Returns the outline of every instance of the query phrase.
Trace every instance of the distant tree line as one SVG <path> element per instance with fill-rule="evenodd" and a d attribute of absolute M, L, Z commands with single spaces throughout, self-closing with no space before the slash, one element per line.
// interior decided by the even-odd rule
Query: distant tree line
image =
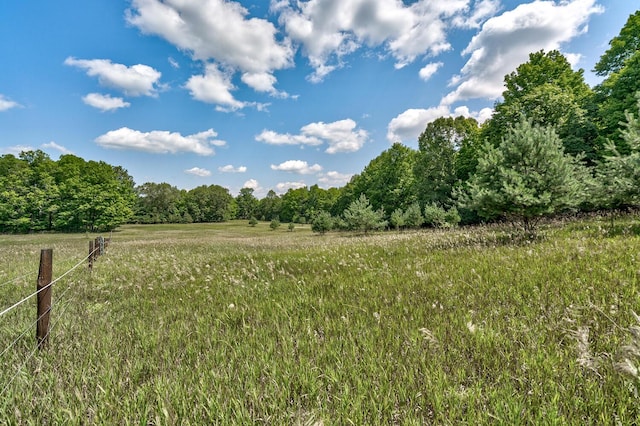
<path fill-rule="evenodd" d="M 531 53 L 528 61 L 506 76 L 502 99 L 495 103 L 493 117 L 481 124 L 471 117 L 441 117 L 428 124 L 418 139 L 417 151 L 397 142 L 373 160 L 343 187 L 324 189 L 316 186 L 292 189 L 279 196 L 272 190 L 262 199 L 256 199 L 252 188 L 243 188 L 235 198 L 224 188 L 214 184 L 183 191 L 166 183 L 146 183 L 136 187 L 125 170 L 101 162 L 85 161 L 72 155 L 63 155 L 56 163 L 40 151 L 0 156 L 0 232 L 23 232 L 47 230 L 71 231 L 112 229 L 122 223 L 171 223 L 216 222 L 234 219 L 263 220 L 275 223 L 310 223 L 315 231 L 323 233 L 333 229 L 370 230 L 389 228 L 445 227 L 497 220 L 510 220 L 529 232 L 542 217 L 566 211 L 627 208 L 640 205 L 640 103 L 640 14 L 639 10 L 630 17 L 618 36 L 612 39 L 594 70 L 604 80 L 593 88 L 585 83 L 583 70 L 574 71 L 565 57 L 557 51 Z"/>

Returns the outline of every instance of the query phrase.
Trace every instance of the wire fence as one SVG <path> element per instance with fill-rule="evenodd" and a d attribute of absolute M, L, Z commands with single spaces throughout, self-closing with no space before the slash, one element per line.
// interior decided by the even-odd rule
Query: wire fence
<path fill-rule="evenodd" d="M 38 275 L 38 285 L 36 290 L 1 310 L 0 315 L 0 331 L 3 338 L 10 343 L 4 348 L 0 347 L 0 365 L 4 366 L 5 372 L 10 366 L 16 369 L 5 382 L 0 391 L 1 398 L 19 375 L 23 373 L 25 367 L 46 344 L 51 333 L 60 323 L 69 308 L 73 303 L 73 296 L 66 298 L 75 283 L 68 279 L 71 274 L 83 265 L 88 265 L 88 270 L 92 271 L 93 264 L 99 255 L 104 254 L 106 247 L 111 240 L 100 237 L 90 242 L 88 255 L 84 257 L 54 280 L 51 279 L 52 269 L 52 261 L 44 262 L 44 267 L 50 270 L 43 273 L 43 260 L 45 251 L 49 251 L 52 259 L 51 249 L 42 250 Z M 27 311 L 25 303 L 37 297 L 37 312 L 33 320 L 26 319 L 31 315 Z M 60 286 L 66 277 L 68 284 L 52 301 L 51 296 L 54 286 Z M 29 274 L 25 274 L 0 283 L 0 288 L 27 278 Z M 29 336 L 33 336 L 34 330 L 36 335 L 36 343 L 32 349 L 30 345 L 34 343 Z M 55 311 L 55 318 L 50 322 L 50 314 Z M 23 359 L 21 349 L 27 352 Z M 48 282 L 40 282 L 48 277 Z M 43 304 L 43 296 L 48 297 Z M 6 339 L 6 335 L 14 336 Z"/>

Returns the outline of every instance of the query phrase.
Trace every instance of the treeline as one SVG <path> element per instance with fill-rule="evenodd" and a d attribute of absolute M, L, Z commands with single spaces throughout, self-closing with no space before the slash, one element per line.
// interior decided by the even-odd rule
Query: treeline
<path fill-rule="evenodd" d="M 243 188 L 236 197 L 219 185 L 203 186 L 190 190 L 180 190 L 166 183 L 146 183 L 136 187 L 124 169 L 99 162 L 86 161 L 71 155 L 63 155 L 57 163 L 39 151 L 0 157 L 0 232 L 107 230 L 126 222 L 149 223 L 219 222 L 234 219 L 256 219 L 293 223 L 311 223 L 319 233 L 333 228 L 366 230 L 387 227 L 450 226 L 509 218 L 530 231 L 541 217 L 565 211 L 623 208 L 640 205 L 640 133 L 638 96 L 640 88 L 640 15 L 639 11 L 632 15 L 593 70 L 604 80 L 592 89 L 585 81 L 583 70 L 574 71 L 565 57 L 558 51 L 531 53 L 528 61 L 506 76 L 502 100 L 495 103 L 493 116 L 481 125 L 474 118 L 443 117 L 429 123 L 419 138 L 417 151 L 397 142 L 373 160 L 344 187 L 325 189 L 315 186 L 290 190 L 281 196 L 272 191 L 259 200 L 250 188 Z"/>
<path fill-rule="evenodd" d="M 86 161 L 74 155 L 62 155 L 57 162 L 40 150 L 21 153 L 19 157 L 9 154 L 0 157 L 0 232 L 22 233 L 40 231 L 63 231 L 67 232 L 90 231 L 106 231 L 126 222 L 133 216 L 136 199 L 133 180 L 122 167 L 110 165 L 104 162 Z"/>

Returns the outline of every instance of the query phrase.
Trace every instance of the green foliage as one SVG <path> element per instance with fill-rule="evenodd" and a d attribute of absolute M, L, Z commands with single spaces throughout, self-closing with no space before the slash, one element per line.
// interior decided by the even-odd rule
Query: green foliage
<path fill-rule="evenodd" d="M 425 224 L 430 227 L 441 228 L 446 226 L 446 210 L 434 203 L 430 203 L 424 207 L 424 216 Z"/>
<path fill-rule="evenodd" d="M 618 35 L 609 42 L 609 48 L 601 57 L 598 63 L 593 67 L 597 75 L 606 77 L 621 70 L 627 65 L 626 63 L 629 58 L 637 54 L 640 49 L 640 9 L 630 16 Z"/>
<path fill-rule="evenodd" d="M 258 220 L 254 217 L 252 216 L 249 220 L 248 224 L 252 227 L 254 227 L 258 224 Z"/>
<path fill-rule="evenodd" d="M 403 210 L 399 208 L 395 210 L 394 210 L 390 216 L 390 223 L 397 231 L 405 226 L 405 219 Z"/>
<path fill-rule="evenodd" d="M 388 216 L 395 208 L 404 208 L 416 200 L 413 168 L 416 158 L 415 151 L 408 147 L 399 143 L 394 143 L 391 147 L 372 160 L 364 169 L 361 174 L 354 176 L 343 192 L 339 203 L 342 210 L 355 201 L 364 194 L 375 209 L 383 209 Z"/>
<path fill-rule="evenodd" d="M 279 219 L 275 218 L 270 222 L 270 228 L 271 230 L 275 230 L 281 226 Z"/>
<path fill-rule="evenodd" d="M 628 113 L 621 133 L 628 149 L 626 154 L 622 154 L 612 141 L 607 145 L 608 153 L 597 169 L 598 184 L 596 193 L 602 206 L 612 208 L 620 208 L 640 205 L 640 120 L 632 114 Z M 640 99 L 637 106 L 640 113 Z"/>
<path fill-rule="evenodd" d="M 473 170 L 477 161 L 474 146 L 475 148 L 479 139 L 479 128 L 476 119 L 459 116 L 455 118 L 449 117 L 441 117 L 428 124 L 418 140 L 419 148 L 414 168 L 416 187 L 419 203 L 424 204 L 437 203 L 443 205 L 452 205 L 451 195 L 454 186 L 459 177 L 467 177 Z"/>
<path fill-rule="evenodd" d="M 19 159 L 11 155 L 0 156 L 0 205 L 0 232 L 67 231 L 104 231 L 113 229 L 132 218 L 135 201 L 134 184 L 131 178 L 124 169 L 103 162 L 87 161 L 72 155 L 64 155 L 56 162 L 52 160 L 42 151 L 28 151 L 20 154 Z"/>
<path fill-rule="evenodd" d="M 334 220 L 332 216 L 329 212 L 322 210 L 316 215 L 311 224 L 311 228 L 314 233 L 324 234 L 332 229 L 334 225 Z"/>
<path fill-rule="evenodd" d="M 249 219 L 256 215 L 258 206 L 258 201 L 253 194 L 255 189 L 251 188 L 245 187 L 240 190 L 239 195 L 235 198 L 236 202 L 237 210 L 237 219 Z"/>
<path fill-rule="evenodd" d="M 382 229 L 387 226 L 387 222 L 384 218 L 384 212 L 381 210 L 375 211 L 364 194 L 362 194 L 359 199 L 351 203 L 347 210 L 343 213 L 343 217 L 347 225 L 349 230 L 364 232 L 366 235 L 369 231 Z"/>
<path fill-rule="evenodd" d="M 288 230 L 289 232 L 293 232 L 295 228 L 295 224 L 292 222 L 290 222 L 288 226 Z"/>
<path fill-rule="evenodd" d="M 454 206 L 452 207 L 446 211 L 444 219 L 445 219 L 445 225 L 448 227 L 456 227 L 461 221 L 461 217 L 456 207 Z"/>
<path fill-rule="evenodd" d="M 465 193 L 461 194 L 461 205 L 475 210 L 486 219 L 504 217 L 521 225 L 526 232 L 533 232 L 538 220 L 544 216 L 578 206 L 584 198 L 587 172 L 574 157 L 564 154 L 561 142 L 553 129 L 533 125 L 527 121 L 522 121 L 512 129 L 497 148 L 487 145 L 478 165 L 476 172 L 469 182 Z"/>
<path fill-rule="evenodd" d="M 403 218 L 405 226 L 408 228 L 416 229 L 421 227 L 424 222 L 424 218 L 419 203 L 415 202 L 408 206 L 404 214 L 404 218 Z"/>
<path fill-rule="evenodd" d="M 566 139 L 565 152 L 575 156 L 583 154 L 591 161 L 595 161 L 597 152 L 595 128 L 589 123 L 587 112 L 587 103 L 593 93 L 584 80 L 583 70 L 574 71 L 565 57 L 557 49 L 546 53 L 542 51 L 531 53 L 528 62 L 520 65 L 517 70 L 505 77 L 506 90 L 502 93 L 504 100 L 496 104 L 493 116 L 483 127 L 483 136 L 495 146 L 506 136 L 511 128 L 524 119 L 541 126 L 553 126 L 562 140 Z"/>

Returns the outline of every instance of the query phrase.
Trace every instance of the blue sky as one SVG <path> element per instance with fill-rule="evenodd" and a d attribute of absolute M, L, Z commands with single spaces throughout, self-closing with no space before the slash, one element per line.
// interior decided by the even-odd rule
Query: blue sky
<path fill-rule="evenodd" d="M 496 0 L 270 0 L 116 0 L 70 1 L 21 0 L 1 2 L 0 16 L 0 155 L 39 148 L 55 159 L 64 152 L 126 168 L 137 184 L 166 182 L 184 190 L 213 183 L 228 188 L 234 196 L 243 186 L 252 187 L 259 198 L 272 188 L 278 193 L 302 186 L 341 187 L 396 140 L 417 149 L 417 137 L 430 121 L 441 116 L 465 115 L 486 121 L 502 91 L 503 75 L 513 71 L 532 51 L 560 49 L 576 68 L 583 68 L 589 85 L 599 81 L 590 71 L 629 17 L 640 5 L 634 0 L 585 0 L 541 1 Z"/>

